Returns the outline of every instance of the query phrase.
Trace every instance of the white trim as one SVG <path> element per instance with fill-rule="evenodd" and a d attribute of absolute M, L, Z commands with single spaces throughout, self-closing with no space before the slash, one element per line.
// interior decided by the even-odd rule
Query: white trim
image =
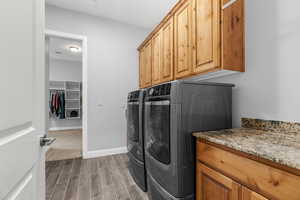
<path fill-rule="evenodd" d="M 35 0 L 35 12 L 34 10 L 35 25 L 36 29 L 34 34 L 35 42 L 35 71 L 33 84 L 35 88 L 34 99 L 34 119 L 32 125 L 36 130 L 38 140 L 47 133 L 47 124 L 48 118 L 46 117 L 48 113 L 47 106 L 48 108 L 48 101 L 47 79 L 47 69 L 45 63 L 45 4 L 45 0 Z M 32 172 L 37 175 L 32 177 L 36 183 L 36 191 L 37 199 L 46 199 L 46 192 L 45 161 L 45 155 L 46 153 L 44 148 L 40 147 L 37 156 L 38 159 Z"/>
<path fill-rule="evenodd" d="M 76 126 L 78 127 L 55 127 L 49 128 L 49 131 L 55 131 L 70 130 L 75 130 L 82 129 L 82 127 L 80 126 Z"/>
<path fill-rule="evenodd" d="M 87 70 L 88 66 L 87 47 L 87 37 L 85 36 L 74 34 L 66 33 L 53 30 L 46 30 L 46 35 L 48 36 L 61 37 L 69 39 L 81 40 L 82 42 L 82 82 L 83 86 L 82 95 L 83 100 L 82 107 L 82 150 L 83 155 L 87 155 L 88 137 L 87 138 L 88 129 L 87 122 L 88 118 L 87 114 L 88 106 L 87 96 L 88 84 L 87 79 L 88 81 L 88 75 Z"/>
<path fill-rule="evenodd" d="M 88 119 L 88 113 L 87 115 L 88 107 L 88 65 L 87 42 L 87 38 L 85 37 L 82 42 L 83 56 L 83 64 L 82 62 L 83 68 L 83 76 L 82 80 L 83 94 L 83 98 L 85 101 L 86 102 L 82 104 L 82 112 L 83 120 L 82 118 L 83 134 L 82 132 L 83 144 L 82 148 L 83 150 L 83 155 L 85 155 L 88 150 L 88 123 L 87 125 Z"/>
<path fill-rule="evenodd" d="M 242 72 L 227 70 L 218 70 L 220 71 L 211 72 L 206 74 L 193 77 L 189 78 L 188 80 L 196 81 L 200 81 L 207 80 L 220 77 L 227 76 L 239 73 L 240 73 Z"/>
<path fill-rule="evenodd" d="M 31 172 L 30 175 L 29 173 L 23 181 L 22 179 L 22 181 L 14 191 L 10 194 L 4 199 L 10 200 L 14 200 L 19 198 L 17 197 L 21 197 L 20 195 L 28 185 L 29 185 L 33 178 L 33 174 Z"/>
<path fill-rule="evenodd" d="M 123 147 L 108 149 L 93 151 L 88 151 L 84 156 L 83 154 L 84 159 L 86 159 L 100 157 L 111 155 L 127 153 L 128 151 L 127 152 L 127 147 L 125 147 L 127 146 Z"/>
<path fill-rule="evenodd" d="M 70 33 L 62 32 L 54 30 L 46 29 L 45 33 L 47 37 L 48 36 L 60 37 L 70 39 L 80 40 L 82 41 L 87 39 L 87 37 L 86 36 L 74 34 Z"/>
<path fill-rule="evenodd" d="M 222 9 L 226 9 L 227 8 L 237 1 L 238 0 L 232 0 L 223 5 Z"/>
<path fill-rule="evenodd" d="M 14 141 L 21 137 L 22 137 L 31 133 L 35 131 L 35 128 L 31 127 L 29 127 L 25 129 L 17 132 L 13 134 L 3 138 L 0 138 L 0 146 L 4 146 L 4 145 Z"/>

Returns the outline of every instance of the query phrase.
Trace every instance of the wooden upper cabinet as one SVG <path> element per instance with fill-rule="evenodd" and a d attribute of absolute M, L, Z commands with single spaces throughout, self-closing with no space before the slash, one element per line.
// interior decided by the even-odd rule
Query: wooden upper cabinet
<path fill-rule="evenodd" d="M 166 82 L 170 81 L 174 79 L 173 75 L 174 67 L 174 52 L 173 54 L 174 46 L 174 26 L 173 17 L 172 17 L 162 26 L 161 30 L 162 38 L 162 61 L 160 75 L 160 82 Z"/>
<path fill-rule="evenodd" d="M 152 46 L 151 39 L 145 46 L 145 57 L 144 74 L 144 87 L 150 87 L 152 84 Z"/>
<path fill-rule="evenodd" d="M 196 53 L 195 42 L 195 0 L 189 0 L 184 2 L 184 4 L 175 11 L 174 16 L 174 48 L 175 56 L 174 54 L 175 62 L 175 78 L 182 78 L 191 75 L 193 71 L 193 67 L 195 64 Z"/>
<path fill-rule="evenodd" d="M 223 0 L 222 12 L 222 24 L 221 28 L 222 38 L 222 66 L 224 69 L 245 72 L 244 53 L 244 13 L 244 0 L 237 0 L 231 4 L 231 1 Z"/>
<path fill-rule="evenodd" d="M 223 2 L 222 1 L 223 5 L 224 5 L 230 2 L 232 0 L 222 0 Z"/>
<path fill-rule="evenodd" d="M 255 192 L 250 190 L 245 187 L 243 187 L 242 190 L 242 200 L 268 200 L 268 199 Z"/>
<path fill-rule="evenodd" d="M 217 172 L 202 164 L 198 162 L 197 165 L 197 183 L 196 188 L 197 186 L 196 193 L 196 200 L 239 200 L 239 193 L 241 186 L 237 183 L 235 182 L 231 179 Z"/>
<path fill-rule="evenodd" d="M 161 72 L 162 66 L 162 32 L 160 31 L 153 36 L 152 41 L 152 83 L 153 85 L 158 84 L 161 82 L 160 74 Z"/>
<path fill-rule="evenodd" d="M 140 87 L 143 88 L 150 87 L 152 84 L 152 44 L 150 40 L 144 47 L 140 49 L 140 74 Z"/>
<path fill-rule="evenodd" d="M 147 87 L 176 79 L 179 79 L 199 74 L 204 74 L 221 70 L 228 70 L 245 72 L 244 49 L 244 0 L 180 0 L 162 21 L 139 47 L 140 53 L 144 48 L 144 52 L 142 64 L 140 85 Z M 219 75 L 226 74 L 226 71 L 221 72 Z"/>
<path fill-rule="evenodd" d="M 221 4 L 220 0 L 196 0 L 196 25 L 197 29 L 196 32 L 197 54 L 196 64 L 193 70 L 194 74 L 210 71 L 217 68 L 221 68 L 220 64 L 221 60 L 220 53 L 221 55 L 221 41 L 220 26 L 221 14 L 220 12 L 221 8 Z"/>
<path fill-rule="evenodd" d="M 139 50 L 139 84 L 140 88 L 143 88 L 144 86 L 144 80 L 143 82 L 144 78 L 144 48 L 143 48 Z"/>

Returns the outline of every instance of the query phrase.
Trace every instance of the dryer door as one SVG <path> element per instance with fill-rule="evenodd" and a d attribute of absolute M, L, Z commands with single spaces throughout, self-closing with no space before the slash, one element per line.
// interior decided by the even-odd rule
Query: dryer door
<path fill-rule="evenodd" d="M 170 106 L 170 100 L 152 100 L 154 101 L 148 100 L 150 101 L 145 102 L 145 133 L 146 139 L 145 143 L 146 147 L 146 151 L 155 159 L 160 162 L 167 165 L 170 164 Z"/>

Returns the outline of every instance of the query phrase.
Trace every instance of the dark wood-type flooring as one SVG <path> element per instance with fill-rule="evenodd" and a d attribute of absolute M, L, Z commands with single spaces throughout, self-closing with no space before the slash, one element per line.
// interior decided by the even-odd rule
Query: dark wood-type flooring
<path fill-rule="evenodd" d="M 79 159 L 56 161 L 51 161 L 46 163 L 46 200 L 148 200 L 147 195 L 136 185 L 131 176 L 127 167 L 128 159 L 125 153 L 120 155 L 117 155 L 85 160 Z"/>

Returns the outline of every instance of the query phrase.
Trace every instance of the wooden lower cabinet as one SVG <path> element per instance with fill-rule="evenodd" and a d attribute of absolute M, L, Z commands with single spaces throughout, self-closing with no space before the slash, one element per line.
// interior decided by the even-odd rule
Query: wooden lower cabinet
<path fill-rule="evenodd" d="M 199 200 L 253 200 L 300 200 L 300 170 L 295 169 L 280 165 L 277 163 L 254 156 L 220 145 L 215 144 L 204 140 L 197 140 L 197 151 L 196 155 L 197 163 L 197 172 L 196 199 Z"/>
<path fill-rule="evenodd" d="M 245 187 L 243 187 L 242 190 L 242 200 L 268 200 L 268 199 L 255 192 L 250 190 Z"/>
<path fill-rule="evenodd" d="M 268 199 L 257 193 L 243 186 L 231 179 L 218 172 L 199 162 L 198 161 L 197 168 L 197 177 L 196 181 L 197 186 L 196 193 L 196 200 L 268 200 Z"/>
<path fill-rule="evenodd" d="M 237 152 L 232 150 L 225 150 L 221 147 L 210 144 L 204 142 L 198 141 L 197 144 L 197 159 L 209 166 L 219 171 L 236 180 L 241 184 L 246 186 L 251 189 L 262 194 L 267 197 L 274 199 L 287 200 L 300 200 L 300 189 L 299 191 L 300 179 L 299 172 L 294 172 L 294 171 L 275 164 L 271 162 L 263 163 L 259 160 L 255 160 L 254 161 L 255 157 L 248 158 L 247 155 L 241 154 L 241 152 Z"/>
<path fill-rule="evenodd" d="M 197 179 L 196 200 L 239 200 L 239 197 L 240 185 L 229 178 L 219 173 L 200 163 L 197 163 Z"/>

